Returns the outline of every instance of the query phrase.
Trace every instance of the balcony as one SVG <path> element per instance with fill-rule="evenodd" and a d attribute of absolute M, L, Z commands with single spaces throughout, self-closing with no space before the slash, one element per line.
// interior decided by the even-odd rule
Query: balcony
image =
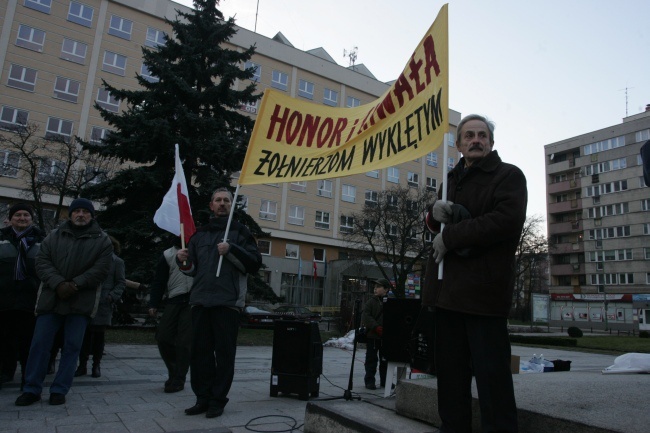
<path fill-rule="evenodd" d="M 571 275 L 584 274 L 584 264 L 580 263 L 573 264 L 561 264 L 551 265 L 551 274 L 555 276 L 564 275 Z"/>
<path fill-rule="evenodd" d="M 573 211 L 581 209 L 581 205 L 580 201 L 576 199 L 566 201 L 553 203 L 549 203 L 547 206 L 549 214 L 563 213 L 566 212 Z"/>
<path fill-rule="evenodd" d="M 570 243 L 569 242 L 565 243 L 555 244 L 550 250 L 551 255 L 560 254 L 580 253 L 584 252 L 584 246 L 583 242 L 574 242 Z"/>
<path fill-rule="evenodd" d="M 567 191 L 577 190 L 581 188 L 581 183 L 580 179 L 573 179 L 554 183 L 547 185 L 547 194 L 555 194 L 563 192 L 569 192 Z"/>
<path fill-rule="evenodd" d="M 566 233 L 570 233 L 582 231 L 582 220 L 573 221 L 554 223 L 549 224 L 549 235 Z"/>
<path fill-rule="evenodd" d="M 547 174 L 552 175 L 550 174 L 560 173 L 564 171 L 568 171 L 571 167 L 568 160 L 566 160 L 561 162 L 549 164 L 547 166 Z"/>

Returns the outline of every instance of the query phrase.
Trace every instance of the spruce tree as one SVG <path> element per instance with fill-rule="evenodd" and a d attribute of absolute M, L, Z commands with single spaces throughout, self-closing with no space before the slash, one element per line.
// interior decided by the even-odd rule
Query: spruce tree
<path fill-rule="evenodd" d="M 111 126 L 111 132 L 100 146 L 83 141 L 83 146 L 93 153 L 116 157 L 124 166 L 113 178 L 94 187 L 89 193 L 90 197 L 103 203 L 106 209 L 99 213 L 98 220 L 102 227 L 121 241 L 129 278 L 149 280 L 161 251 L 172 243 L 164 240 L 170 235 L 154 225 L 153 216 L 170 186 L 174 173 L 174 145 L 178 143 L 188 186 L 193 215 L 197 225 L 207 222 L 209 215 L 208 204 L 215 187 L 230 186 L 232 173 L 241 169 L 253 123 L 252 119 L 239 111 L 241 104 L 253 103 L 260 98 L 253 83 L 241 90 L 233 90 L 234 83 L 252 78 L 254 70 L 242 68 L 254 52 L 254 46 L 242 52 L 223 45 L 237 32 L 232 18 L 226 20 L 218 9 L 219 0 L 195 0 L 193 10 L 187 14 L 178 10 L 174 21 L 166 20 L 174 33 L 166 36 L 164 45 L 142 49 L 144 62 L 154 80 L 148 80 L 138 74 L 137 79 L 141 87 L 136 89 L 120 89 L 103 80 L 103 85 L 126 109 L 120 113 L 109 112 L 96 104 L 96 108 Z M 248 215 L 241 215 L 255 234 L 261 234 L 259 227 Z"/>

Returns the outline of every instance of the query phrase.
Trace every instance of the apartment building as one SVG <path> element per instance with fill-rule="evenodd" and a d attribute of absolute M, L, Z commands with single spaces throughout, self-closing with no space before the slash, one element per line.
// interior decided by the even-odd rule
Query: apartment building
<path fill-rule="evenodd" d="M 93 106 L 94 102 L 115 113 L 125 108 L 102 87 L 102 79 L 119 88 L 137 88 L 136 73 L 155 81 L 142 61 L 141 46 L 154 47 L 165 42 L 163 36 L 170 31 L 163 18 L 175 19 L 175 9 L 190 11 L 186 7 L 168 0 L 9 0 L 0 3 L 0 128 L 7 131 L 27 122 L 39 124 L 42 136 L 70 137 L 77 135 L 99 142 L 110 130 Z M 435 190 L 442 178 L 443 163 L 452 168 L 460 157 L 453 144 L 460 113 L 450 110 L 450 133 L 446 138 L 449 151 L 448 160 L 443 162 L 443 146 L 416 161 L 360 175 L 316 181 L 241 186 L 239 201 L 272 238 L 259 240 L 265 264 L 264 277 L 277 294 L 286 296 L 288 302 L 318 306 L 339 306 L 342 289 L 366 291 L 368 280 L 382 276 L 372 263 L 353 259 L 339 235 L 351 225 L 350 214 L 359 210 L 379 192 L 397 184 Z M 388 90 L 389 84 L 377 80 L 363 64 L 341 66 L 321 47 L 306 51 L 296 49 L 280 32 L 272 39 L 241 28 L 229 43 L 238 50 L 256 45 L 256 53 L 246 67 L 256 67 L 254 80 L 260 93 L 269 87 L 283 91 L 294 97 L 330 106 L 352 107 L 372 102 Z M 0 205 L 17 200 L 24 185 L 15 168 L 17 155 L 5 149 L 0 150 L 5 165 L 0 177 Z M 244 105 L 239 109 L 255 118 L 257 106 Z M 411 293 L 415 295 L 420 276 L 414 275 Z M 247 81 L 234 86 L 247 86 Z"/>
<path fill-rule="evenodd" d="M 650 137 L 650 104 L 644 112 L 624 118 L 622 123 L 545 146 L 548 209 L 547 213 L 550 263 L 551 326 L 577 326 L 585 328 L 629 331 L 650 330 L 650 207 L 650 189 L 644 183 L 640 148 Z"/>

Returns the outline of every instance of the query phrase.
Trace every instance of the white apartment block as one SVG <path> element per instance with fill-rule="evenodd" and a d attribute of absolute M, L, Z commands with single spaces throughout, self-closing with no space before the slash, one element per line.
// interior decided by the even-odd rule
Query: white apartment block
<path fill-rule="evenodd" d="M 142 62 L 141 46 L 155 47 L 163 42 L 163 36 L 171 31 L 163 18 L 175 19 L 175 9 L 190 11 L 185 6 L 165 0 L 5 0 L 0 5 L 0 128 L 7 131 L 24 122 L 39 123 L 41 135 L 78 136 L 100 141 L 110 128 L 93 107 L 95 100 L 104 108 L 118 112 L 125 108 L 102 88 L 102 79 L 119 88 L 137 88 L 136 72 L 155 81 Z M 312 306 L 340 306 L 343 291 L 366 291 L 368 281 L 382 276 L 372 264 L 349 260 L 349 252 L 339 234 L 345 230 L 351 213 L 360 210 L 373 194 L 398 184 L 435 190 L 442 180 L 443 164 L 453 167 L 460 157 L 453 144 L 460 113 L 450 110 L 448 141 L 422 158 L 397 166 L 353 176 L 315 181 L 241 186 L 240 197 L 248 212 L 272 238 L 260 240 L 265 265 L 264 277 L 277 294 L 286 296 L 288 302 Z M 341 66 L 321 47 L 306 51 L 296 49 L 280 32 L 272 39 L 241 28 L 229 43 L 234 49 L 243 49 L 256 45 L 256 53 L 247 67 L 257 66 L 255 80 L 260 94 L 268 87 L 283 91 L 293 97 L 331 106 L 352 107 L 372 102 L 385 92 L 390 83 L 379 82 L 364 65 Z M 0 171 L 0 205 L 18 200 L 22 183 L 16 172 Z M 242 106 L 241 110 L 255 118 L 257 106 Z M 6 161 L 17 156 L 1 148 L 0 155 Z M 443 145 L 449 145 L 448 161 L 443 161 Z M 246 86 L 249 82 L 240 82 L 234 86 Z"/>
<path fill-rule="evenodd" d="M 545 146 L 548 209 L 547 213 L 550 263 L 551 325 L 557 326 L 628 331 L 650 330 L 650 222 L 650 189 L 644 184 L 640 148 L 650 137 L 650 105 L 644 112 L 624 118 L 622 123 Z"/>

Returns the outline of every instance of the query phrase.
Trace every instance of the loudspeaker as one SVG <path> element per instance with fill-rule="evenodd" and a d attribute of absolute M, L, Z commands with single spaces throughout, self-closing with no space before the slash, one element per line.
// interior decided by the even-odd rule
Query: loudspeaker
<path fill-rule="evenodd" d="M 318 397 L 319 393 L 319 381 L 322 371 L 323 349 L 318 324 L 319 323 L 295 320 L 276 320 L 274 327 L 273 347 L 272 358 L 270 392 L 271 397 L 277 396 L 279 392 L 287 394 L 292 393 L 298 394 L 300 399 L 307 400 L 309 396 Z"/>
<path fill-rule="evenodd" d="M 388 362 L 410 363 L 412 359 L 412 355 L 409 348 L 413 339 L 418 337 L 413 336 L 413 330 L 417 322 L 421 306 L 420 299 L 389 298 L 385 298 L 383 306 L 383 326 L 382 345 L 383 355 Z"/>

